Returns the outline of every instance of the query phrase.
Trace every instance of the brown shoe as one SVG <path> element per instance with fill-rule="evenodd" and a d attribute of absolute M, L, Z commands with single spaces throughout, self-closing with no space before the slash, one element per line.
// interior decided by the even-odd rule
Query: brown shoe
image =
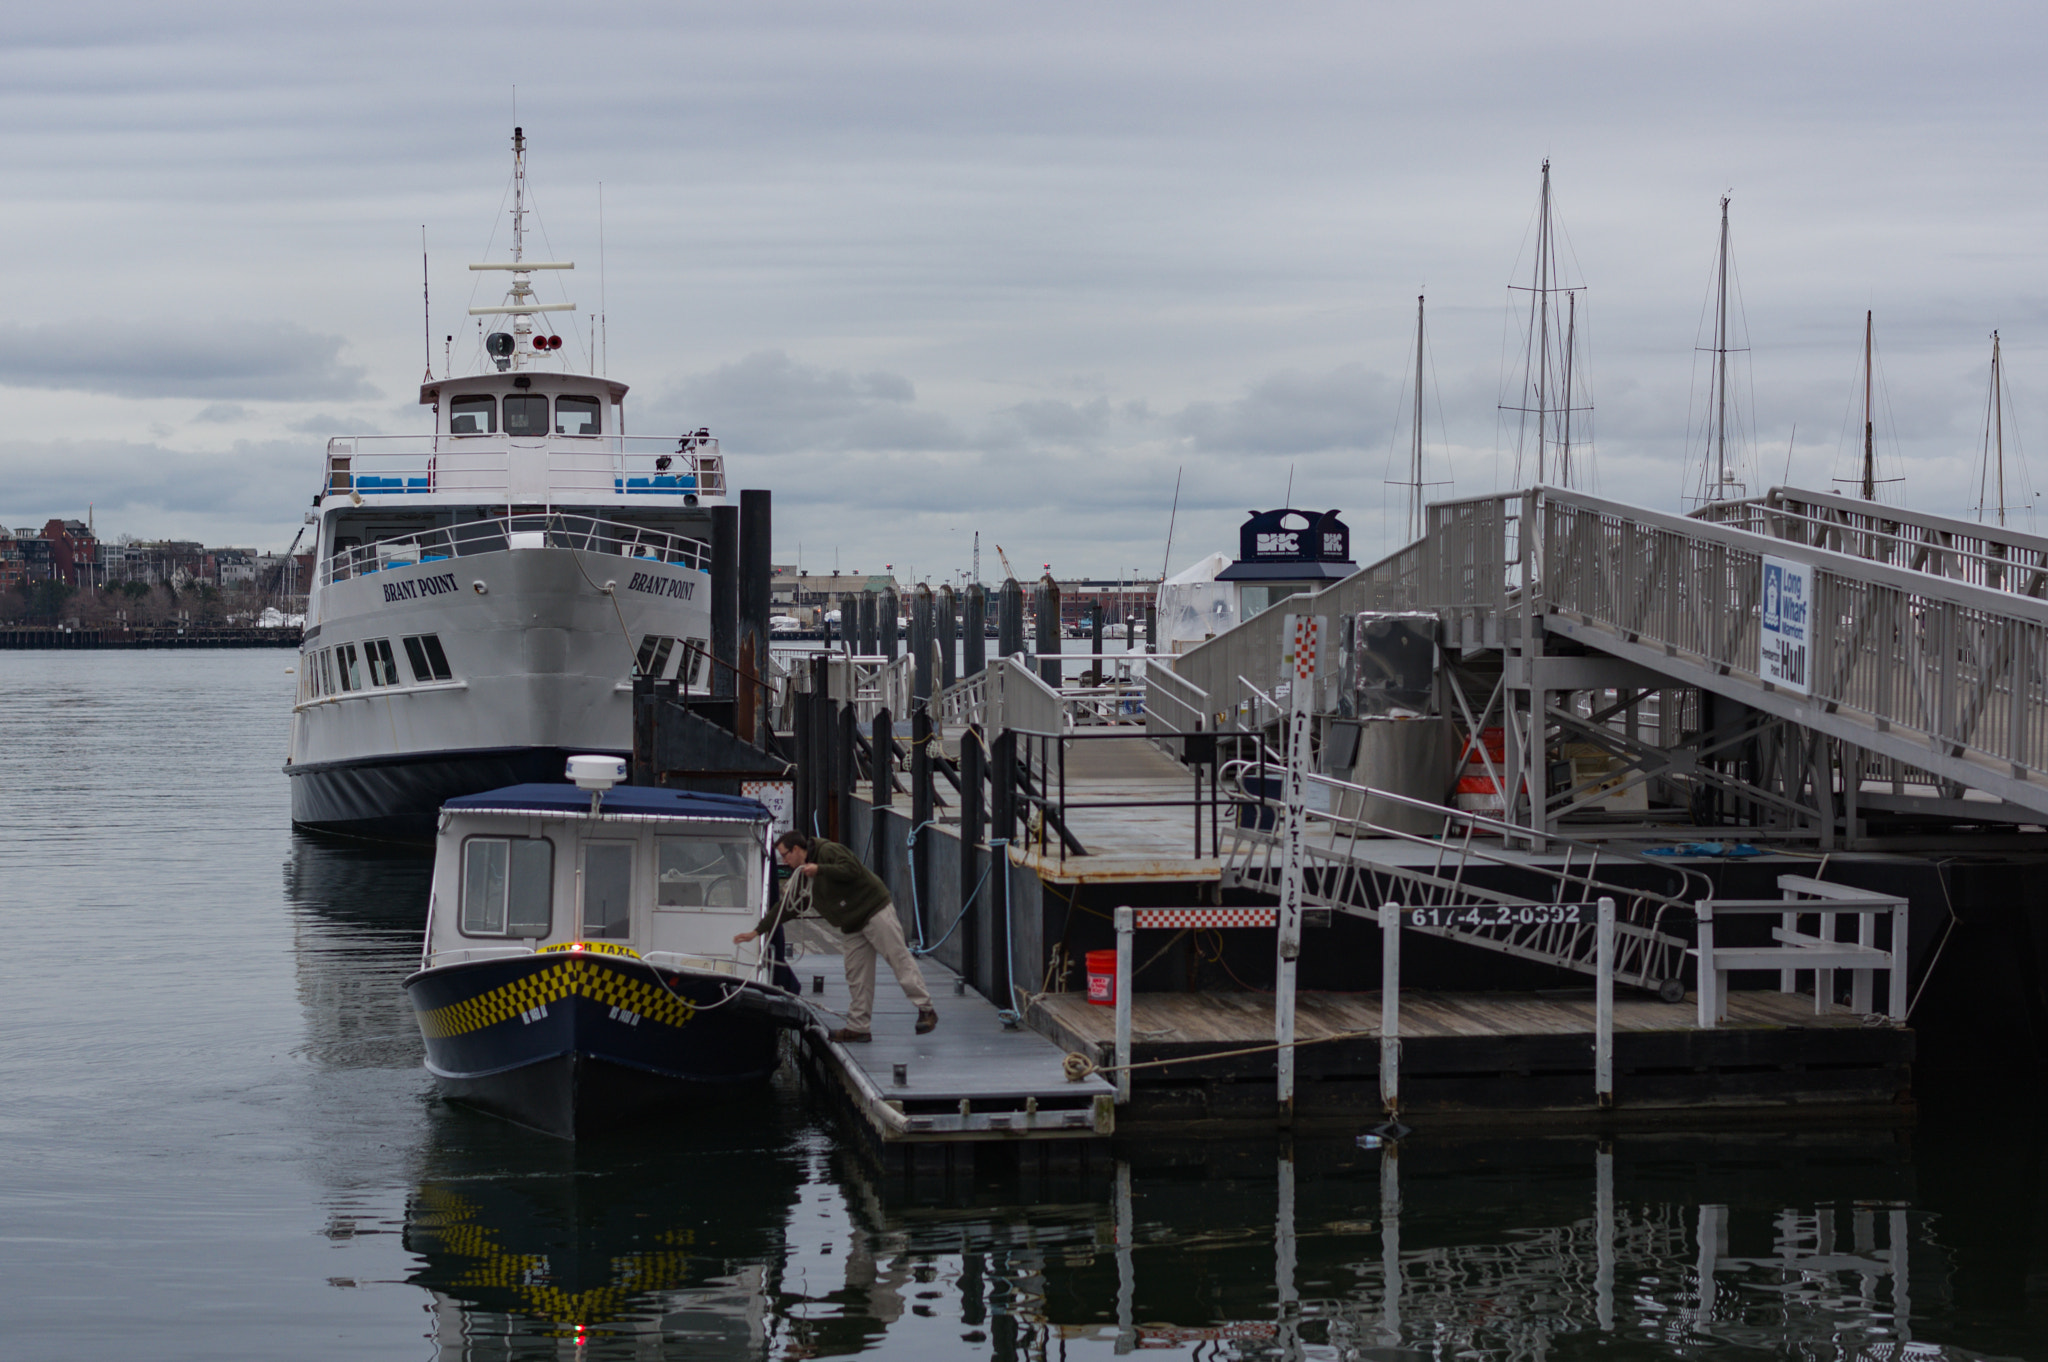
<path fill-rule="evenodd" d="M 939 1019 L 935 1009 L 925 1008 L 918 1011 L 915 1027 L 915 1033 L 921 1035 L 930 1033 L 937 1027 Z"/>
<path fill-rule="evenodd" d="M 830 1032 L 829 1039 L 839 1043 L 866 1043 L 871 1041 L 871 1034 L 867 1031 L 857 1031 L 847 1028 L 840 1028 Z"/>

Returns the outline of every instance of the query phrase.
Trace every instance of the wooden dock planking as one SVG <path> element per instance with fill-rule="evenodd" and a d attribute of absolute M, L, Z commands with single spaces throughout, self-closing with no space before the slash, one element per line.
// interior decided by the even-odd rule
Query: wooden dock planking
<path fill-rule="evenodd" d="M 1747 991 L 1731 996 L 1729 1022 L 1718 1028 L 1698 1028 L 1693 1005 L 1639 997 L 1616 1000 L 1616 1103 L 1619 1110 L 1676 1114 L 1712 1108 L 1810 1106 L 1817 1112 L 1891 1105 L 1908 1086 L 1914 1037 L 1903 1028 L 1864 1026 L 1861 1016 L 1839 1006 L 1816 1016 L 1809 996 Z M 1402 1110 L 1415 1113 L 1594 1112 L 1591 997 L 1542 993 L 1480 994 L 1404 990 L 1401 998 Z M 1271 1121 L 1273 1109 L 1272 1000 L 1263 993 L 1148 993 L 1133 996 L 1133 1062 L 1174 1061 L 1133 1075 L 1133 1101 L 1119 1113 L 1125 1129 L 1206 1119 Z M 1300 994 L 1295 1028 L 1301 1041 L 1326 1040 L 1297 1051 L 1297 1108 L 1304 1117 L 1365 1115 L 1378 1111 L 1379 993 Z M 1031 1020 L 1055 1040 L 1105 1066 L 1114 1062 L 1114 1012 L 1063 993 L 1039 1000 Z M 1247 1049 L 1254 1054 L 1213 1058 L 1218 1052 Z"/>

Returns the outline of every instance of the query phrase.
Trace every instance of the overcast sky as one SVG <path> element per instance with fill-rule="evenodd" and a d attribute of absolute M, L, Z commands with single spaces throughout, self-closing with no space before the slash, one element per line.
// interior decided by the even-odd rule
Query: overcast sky
<path fill-rule="evenodd" d="M 1495 410 L 1521 377 L 1509 284 L 1526 281 L 1540 162 L 1550 158 L 1594 412 L 1594 483 L 1604 494 L 1675 510 L 1700 449 L 1697 362 L 1723 192 L 1729 192 L 1751 373 L 1735 372 L 1762 485 L 1853 476 L 1865 309 L 1877 314 L 1880 461 L 1890 498 L 1962 515 L 1976 506 L 1990 331 L 2001 330 L 2015 405 L 2007 456 L 2048 452 L 2048 307 L 2044 307 L 2043 11 L 2030 6 L 1628 5 L 784 4 L 47 6 L 13 10 L 0 43 L 8 307 L 0 315 L 0 523 L 94 514 L 100 531 L 282 548 L 311 500 L 328 434 L 422 430 L 421 225 L 432 253 L 433 335 L 457 334 L 456 371 L 474 367 L 473 259 L 501 257 L 515 85 L 543 238 L 537 253 L 578 261 L 564 283 L 582 329 L 599 303 L 598 186 L 603 182 L 609 374 L 631 385 L 629 431 L 711 427 L 736 485 L 774 489 L 778 561 L 939 578 L 966 566 L 976 529 L 1027 574 L 1157 573 L 1182 472 L 1173 567 L 1234 543 L 1245 510 L 1287 504 L 1344 511 L 1361 561 L 1381 551 L 1411 396 L 1415 295 L 1429 294 L 1428 477 L 1441 495 L 1481 495 L 1515 485 L 1514 435 Z M 563 353 L 586 368 L 587 328 Z"/>

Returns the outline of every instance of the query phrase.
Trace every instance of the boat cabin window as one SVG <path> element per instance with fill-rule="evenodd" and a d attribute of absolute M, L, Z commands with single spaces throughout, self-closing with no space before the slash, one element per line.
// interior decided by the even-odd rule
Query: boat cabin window
<path fill-rule="evenodd" d="M 600 407 L 597 397 L 563 396 L 555 399 L 555 433 L 559 435 L 575 435 L 594 436 L 600 434 Z"/>
<path fill-rule="evenodd" d="M 331 695 L 337 692 L 330 659 L 331 650 L 321 650 L 317 656 L 320 694 Z"/>
<path fill-rule="evenodd" d="M 460 929 L 464 935 L 544 937 L 551 932 L 552 845 L 547 839 L 472 837 L 464 842 Z"/>
<path fill-rule="evenodd" d="M 341 690 L 345 692 L 361 691 L 364 685 L 356 645 L 344 644 L 335 650 Z"/>
<path fill-rule="evenodd" d="M 399 684 L 399 678 L 390 642 L 380 639 L 366 642 L 364 646 L 365 659 L 371 683 L 378 686 L 390 686 Z"/>
<path fill-rule="evenodd" d="M 661 837 L 657 838 L 657 909 L 702 909 L 749 912 L 748 867 L 761 857 L 760 845 L 745 838 Z"/>
<path fill-rule="evenodd" d="M 404 637 L 403 643 L 416 683 L 451 680 L 452 673 L 444 651 L 436 635 Z"/>
<path fill-rule="evenodd" d="M 624 939 L 630 936 L 630 903 L 634 844 L 622 842 L 586 842 L 583 849 L 582 900 L 582 935 L 594 939 Z"/>
<path fill-rule="evenodd" d="M 454 435 L 496 433 L 496 401 L 491 395 L 456 396 L 450 404 L 450 433 Z"/>
<path fill-rule="evenodd" d="M 637 656 L 637 667 L 640 676 L 665 680 L 669 660 L 676 641 L 672 638 L 652 635 L 643 636 Z"/>
<path fill-rule="evenodd" d="M 548 411 L 548 398 L 538 395 L 509 395 L 503 400 L 505 433 L 510 436 L 523 436 L 540 437 L 549 434 Z"/>

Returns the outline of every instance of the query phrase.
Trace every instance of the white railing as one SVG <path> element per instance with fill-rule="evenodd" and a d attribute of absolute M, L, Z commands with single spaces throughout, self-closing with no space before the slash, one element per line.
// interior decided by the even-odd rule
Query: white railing
<path fill-rule="evenodd" d="M 1835 970 L 1851 971 L 1851 1010 L 1866 1015 L 1872 1014 L 1875 974 L 1886 972 L 1889 986 L 1884 1016 L 1903 1024 L 1908 1006 L 1906 956 L 1908 902 L 1904 898 L 1786 874 L 1776 880 L 1784 897 L 1779 900 L 1702 900 L 1696 907 L 1698 926 L 1698 1026 L 1711 1029 L 1727 1018 L 1727 974 L 1735 969 L 1777 971 L 1781 993 L 1797 992 L 1797 974 L 1811 971 L 1816 1014 L 1824 1013 L 1833 1002 Z M 1781 920 L 1771 933 L 1775 946 L 1720 946 L 1716 938 L 1715 920 L 1732 915 L 1775 915 Z M 1835 920 L 1844 915 L 1857 917 L 1856 941 L 1836 941 Z M 1886 948 L 1877 946 L 1876 921 L 1881 916 L 1891 919 Z M 1801 931 L 1801 918 L 1813 918 L 1819 923 L 1813 932 Z"/>
<path fill-rule="evenodd" d="M 517 548 L 569 548 L 655 563 L 708 568 L 709 548 L 703 541 L 591 516 L 566 513 L 516 514 L 371 542 L 333 555 L 322 564 L 319 579 L 322 586 L 377 572 Z"/>
<path fill-rule="evenodd" d="M 691 437 L 563 436 L 518 439 L 501 435 L 469 436 L 342 436 L 328 441 L 325 493 L 365 497 L 438 494 L 502 500 L 569 495 L 658 495 L 722 499 L 728 494 L 722 457 L 716 440 Z"/>

